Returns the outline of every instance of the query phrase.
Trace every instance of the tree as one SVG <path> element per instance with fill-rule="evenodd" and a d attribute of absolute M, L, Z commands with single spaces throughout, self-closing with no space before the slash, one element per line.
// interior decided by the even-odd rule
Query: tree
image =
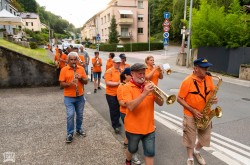
<path fill-rule="evenodd" d="M 118 38 L 118 34 L 116 20 L 114 15 L 113 14 L 111 21 L 109 35 L 109 42 L 110 44 L 114 43 L 118 43 L 119 42 Z"/>
<path fill-rule="evenodd" d="M 38 4 L 37 4 L 36 0 L 17 0 L 17 2 L 21 5 L 24 10 L 24 11 L 29 12 L 37 13 Z"/>

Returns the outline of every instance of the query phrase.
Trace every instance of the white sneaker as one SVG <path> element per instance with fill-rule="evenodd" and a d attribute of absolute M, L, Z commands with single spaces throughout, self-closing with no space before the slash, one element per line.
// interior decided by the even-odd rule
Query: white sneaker
<path fill-rule="evenodd" d="M 140 165 L 141 163 L 141 162 L 138 158 L 136 153 L 134 154 L 133 154 L 132 158 L 132 162 L 137 165 Z"/>

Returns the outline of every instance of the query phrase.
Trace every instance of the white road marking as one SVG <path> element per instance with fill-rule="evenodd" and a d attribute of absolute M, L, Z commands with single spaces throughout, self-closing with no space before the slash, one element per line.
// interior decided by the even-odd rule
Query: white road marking
<path fill-rule="evenodd" d="M 212 132 L 211 145 L 211 147 L 204 147 L 203 149 L 208 152 L 213 154 L 216 157 L 221 160 L 230 165 L 249 165 L 250 163 L 250 154 L 248 151 L 244 151 L 250 149 L 250 147 L 223 136 L 216 133 Z M 176 132 L 180 135 L 182 136 L 183 135 L 182 128 L 182 118 L 176 116 L 164 111 L 159 112 L 155 111 L 155 120 L 156 120 L 164 125 L 170 129 Z"/>

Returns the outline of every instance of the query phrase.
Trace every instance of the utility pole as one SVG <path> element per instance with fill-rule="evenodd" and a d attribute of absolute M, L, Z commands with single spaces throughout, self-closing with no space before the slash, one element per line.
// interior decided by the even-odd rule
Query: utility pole
<path fill-rule="evenodd" d="M 187 27 L 183 26 L 182 33 L 182 40 L 181 53 L 185 53 L 185 40 L 186 32 L 186 28 Z M 185 0 L 184 7 L 184 21 L 186 21 L 186 12 L 187 4 L 187 0 Z"/>
<path fill-rule="evenodd" d="M 190 47 L 191 32 L 192 18 L 192 12 L 193 0 L 190 0 L 190 7 L 189 22 L 189 30 L 188 34 L 189 32 L 188 39 L 188 50 L 186 62 L 186 66 L 189 67 L 189 62 L 191 54 L 191 49 L 190 51 L 191 45 Z"/>

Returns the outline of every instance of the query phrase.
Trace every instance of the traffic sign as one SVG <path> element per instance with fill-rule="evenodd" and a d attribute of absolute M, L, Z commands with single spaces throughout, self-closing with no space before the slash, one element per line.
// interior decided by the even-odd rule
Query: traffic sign
<path fill-rule="evenodd" d="M 169 40 L 169 38 L 164 38 L 163 40 L 163 44 L 164 46 L 168 46 Z"/>
<path fill-rule="evenodd" d="M 99 41 L 100 41 L 101 37 L 100 39 L 100 36 L 96 36 L 96 40 Z"/>
<path fill-rule="evenodd" d="M 169 19 L 170 17 L 170 12 L 164 12 L 164 17 L 165 19 Z"/>
<path fill-rule="evenodd" d="M 164 26 L 163 28 L 164 32 L 168 32 L 170 29 L 170 27 L 168 26 Z"/>
<path fill-rule="evenodd" d="M 168 38 L 169 37 L 169 33 L 168 32 L 164 32 L 163 35 L 164 38 Z"/>
<path fill-rule="evenodd" d="M 163 26 L 170 26 L 171 25 L 169 20 L 167 19 L 165 19 L 162 25 Z"/>

